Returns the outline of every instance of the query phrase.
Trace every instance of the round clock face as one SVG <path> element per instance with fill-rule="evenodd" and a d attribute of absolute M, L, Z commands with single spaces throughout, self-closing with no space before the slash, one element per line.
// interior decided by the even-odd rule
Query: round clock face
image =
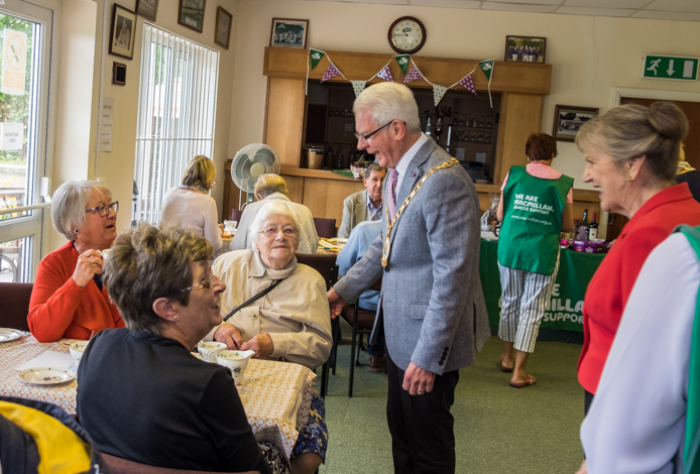
<path fill-rule="evenodd" d="M 388 33 L 390 46 L 396 51 L 400 53 L 411 54 L 416 52 L 421 49 L 425 42 L 426 36 L 424 25 L 418 19 L 411 17 L 402 17 L 395 21 L 391 26 Z"/>

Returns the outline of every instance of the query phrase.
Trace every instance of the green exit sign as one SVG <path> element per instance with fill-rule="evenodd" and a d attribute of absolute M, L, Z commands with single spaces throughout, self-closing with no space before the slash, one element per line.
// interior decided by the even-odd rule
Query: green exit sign
<path fill-rule="evenodd" d="M 644 78 L 668 79 L 694 81 L 697 80 L 698 66 L 698 58 L 678 57 L 654 55 L 649 55 L 644 57 L 642 76 Z"/>

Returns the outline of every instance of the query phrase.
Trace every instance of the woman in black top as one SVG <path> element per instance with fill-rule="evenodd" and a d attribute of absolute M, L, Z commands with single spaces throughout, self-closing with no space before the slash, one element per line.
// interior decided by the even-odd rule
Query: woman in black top
<path fill-rule="evenodd" d="M 101 331 L 93 337 L 79 365 L 77 407 L 79 419 L 103 452 L 143 464 L 176 469 L 226 472 L 259 471 L 263 473 L 284 472 L 287 468 L 277 448 L 257 445 L 228 368 L 204 362 L 192 356 L 189 351 L 215 326 L 221 323 L 219 299 L 226 286 L 211 271 L 210 262 L 213 252 L 210 242 L 186 230 L 163 230 L 143 224 L 134 231 L 126 232 L 118 237 L 105 266 L 104 281 L 128 328 Z M 270 469 L 276 463 L 281 470 Z"/>

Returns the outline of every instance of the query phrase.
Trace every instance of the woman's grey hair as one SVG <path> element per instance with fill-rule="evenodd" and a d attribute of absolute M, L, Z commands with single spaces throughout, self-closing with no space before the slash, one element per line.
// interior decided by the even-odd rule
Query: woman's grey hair
<path fill-rule="evenodd" d="M 104 185 L 96 181 L 90 180 L 72 180 L 64 183 L 55 191 L 52 197 L 51 208 L 51 216 L 53 225 L 55 229 L 69 240 L 73 242 L 76 238 L 75 230 L 81 226 L 85 220 L 85 211 L 91 198 L 95 192 L 105 193 L 111 201 L 112 195 L 110 190 Z"/>
<path fill-rule="evenodd" d="M 412 92 L 407 86 L 391 82 L 382 82 L 366 88 L 356 99 L 353 106 L 353 111 L 356 115 L 359 111 L 368 110 L 374 120 L 380 127 L 394 120 L 400 120 L 404 122 L 409 133 L 416 133 L 421 131 L 420 126 L 419 109 Z M 368 129 L 365 133 L 372 131 Z"/>
<path fill-rule="evenodd" d="M 675 181 L 681 143 L 688 133 L 689 125 L 685 115 L 676 105 L 666 102 L 655 102 L 649 108 L 632 104 L 615 107 L 604 114 L 590 120 L 582 126 L 575 140 L 578 147 L 582 152 L 593 150 L 607 154 L 618 164 L 637 157 L 646 156 L 645 165 L 654 179 L 664 182 L 671 182 Z"/>
<path fill-rule="evenodd" d="M 181 291 L 194 284 L 190 263 L 194 261 L 209 261 L 213 255 L 213 248 L 205 238 L 195 236 L 192 230 L 177 228 L 160 229 L 141 221 L 136 228 L 120 234 L 116 239 L 103 273 L 103 280 L 111 299 L 117 307 L 130 330 L 144 330 L 158 335 L 163 321 L 153 309 L 153 304 L 158 298 L 165 297 L 187 307 L 189 301 L 189 291 Z"/>
<path fill-rule="evenodd" d="M 285 180 L 277 174 L 267 173 L 269 174 L 264 174 L 258 177 L 254 189 L 255 196 L 264 199 L 268 196 L 275 193 L 287 194 L 287 189 Z"/>
<path fill-rule="evenodd" d="M 283 202 L 277 201 L 271 201 L 271 202 L 264 204 L 258 211 L 250 227 L 248 237 L 251 242 L 257 242 L 264 223 L 269 218 L 273 216 L 280 215 L 289 217 L 292 221 L 294 229 L 297 235 L 299 234 L 297 214 L 292 208 Z"/>

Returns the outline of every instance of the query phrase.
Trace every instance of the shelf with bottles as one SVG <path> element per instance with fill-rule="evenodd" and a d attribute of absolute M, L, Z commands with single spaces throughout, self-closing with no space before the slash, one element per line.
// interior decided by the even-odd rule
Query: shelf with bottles
<path fill-rule="evenodd" d="M 479 120 L 475 118 L 465 118 L 455 117 L 450 126 L 457 127 L 462 127 L 476 129 L 489 130 L 493 130 L 494 127 L 492 122 L 489 120 Z"/>
<path fill-rule="evenodd" d="M 456 141 L 460 142 L 473 143 L 478 143 L 486 145 L 492 145 L 492 138 L 490 134 L 479 133 L 475 132 L 471 132 L 452 131 L 450 142 L 454 142 Z"/>

